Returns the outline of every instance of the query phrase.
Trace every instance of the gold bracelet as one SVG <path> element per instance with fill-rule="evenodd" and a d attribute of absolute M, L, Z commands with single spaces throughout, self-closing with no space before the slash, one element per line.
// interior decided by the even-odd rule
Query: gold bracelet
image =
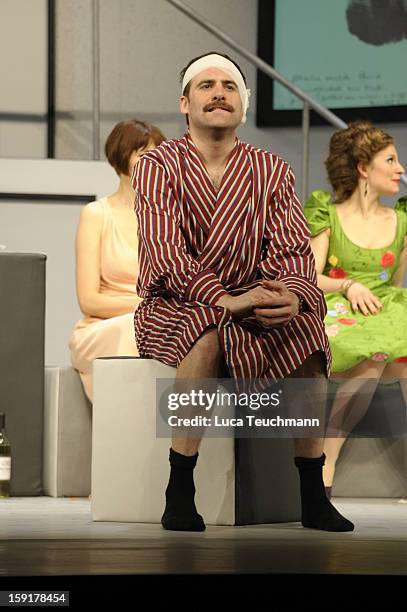
<path fill-rule="evenodd" d="M 340 290 L 343 294 L 346 298 L 347 297 L 347 293 L 349 289 L 356 281 L 352 279 L 345 279 L 342 284 Z"/>

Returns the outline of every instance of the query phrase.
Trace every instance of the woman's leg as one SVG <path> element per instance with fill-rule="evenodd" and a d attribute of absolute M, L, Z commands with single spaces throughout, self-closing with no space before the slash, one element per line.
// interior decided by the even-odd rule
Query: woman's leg
<path fill-rule="evenodd" d="M 343 378 L 347 379 L 339 386 L 332 408 L 328 424 L 324 446 L 324 451 L 326 458 L 323 474 L 325 487 L 331 487 L 334 477 L 336 461 L 347 436 L 361 420 L 366 413 L 386 365 L 372 360 L 365 360 L 356 366 L 346 371 L 338 373 L 332 378 Z"/>
<path fill-rule="evenodd" d="M 398 380 L 400 384 L 401 391 L 404 399 L 405 404 L 407 404 L 407 363 L 397 363 L 393 362 L 386 365 L 386 366 L 382 375 L 382 379 L 386 379 L 393 378 Z"/>

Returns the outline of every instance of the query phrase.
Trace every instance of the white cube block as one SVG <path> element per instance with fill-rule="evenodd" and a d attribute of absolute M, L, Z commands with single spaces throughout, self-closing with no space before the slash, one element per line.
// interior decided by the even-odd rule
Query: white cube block
<path fill-rule="evenodd" d="M 94 521 L 114 521 L 159 523 L 164 510 L 165 500 L 164 492 L 168 482 L 170 468 L 168 459 L 171 442 L 170 438 L 156 438 L 156 378 L 175 378 L 176 369 L 154 360 L 131 358 L 101 358 L 94 362 L 94 386 L 92 457 L 92 516 Z M 233 438 L 208 438 L 203 439 L 194 476 L 197 491 L 196 504 L 206 523 L 214 525 L 233 525 L 235 521 L 235 463 Z"/>

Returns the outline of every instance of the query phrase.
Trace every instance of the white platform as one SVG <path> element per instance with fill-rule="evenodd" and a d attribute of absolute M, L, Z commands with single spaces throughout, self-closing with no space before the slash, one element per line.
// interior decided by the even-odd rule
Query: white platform
<path fill-rule="evenodd" d="M 91 405 L 85 395 L 79 375 L 72 367 L 45 367 L 44 404 L 44 433 L 43 456 L 43 489 L 45 494 L 54 497 L 74 496 L 80 497 L 89 495 L 91 486 L 91 438 L 92 434 Z"/>
<path fill-rule="evenodd" d="M 175 369 L 154 360 L 115 358 L 95 360 L 94 366 L 93 438 L 92 443 L 92 516 L 95 521 L 122 521 L 159 523 L 164 509 L 164 493 L 169 477 L 169 463 L 168 458 L 171 439 L 156 437 L 156 409 L 155 386 L 156 378 L 175 378 Z M 235 481 L 234 438 L 204 438 L 201 446 L 198 464 L 195 473 L 197 507 L 207 523 L 214 525 L 234 525 Z"/>

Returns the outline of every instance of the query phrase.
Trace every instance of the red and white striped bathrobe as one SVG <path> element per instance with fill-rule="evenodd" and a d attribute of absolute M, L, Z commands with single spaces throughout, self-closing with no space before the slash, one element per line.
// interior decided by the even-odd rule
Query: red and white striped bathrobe
<path fill-rule="evenodd" d="M 165 142 L 144 156 L 137 166 L 133 178 L 136 195 L 135 207 L 139 225 L 139 260 L 138 295 L 144 298 L 135 314 L 136 339 L 140 356 L 152 358 L 176 367 L 187 354 L 196 340 L 210 326 L 216 326 L 231 377 L 248 379 L 259 378 L 267 380 L 284 377 L 300 366 L 309 355 L 318 350 L 325 351 L 328 372 L 331 364 L 331 356 L 323 322 L 326 310 L 323 294 L 317 287 L 314 261 L 309 241 L 310 233 L 294 188 L 294 176 L 288 164 L 278 157 L 237 140 L 226 167 L 219 192 L 215 188 L 191 138 L 188 134 L 181 139 Z M 283 328 L 265 328 L 252 317 L 239 322 L 233 321 L 230 312 L 214 305 L 225 292 L 237 295 L 259 284 L 259 279 L 272 279 L 284 282 L 288 289 L 302 296 L 307 304 L 307 311 L 296 316 Z"/>

